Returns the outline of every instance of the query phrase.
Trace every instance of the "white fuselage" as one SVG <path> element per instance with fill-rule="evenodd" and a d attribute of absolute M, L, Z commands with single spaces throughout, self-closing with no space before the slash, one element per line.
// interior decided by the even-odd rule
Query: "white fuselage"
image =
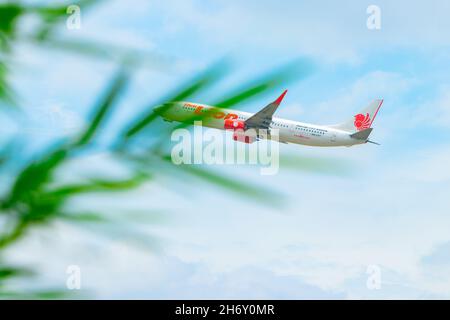
<path fill-rule="evenodd" d="M 279 129 L 279 141 L 285 143 L 292 143 L 311 146 L 350 146 L 366 142 L 351 137 L 349 132 L 337 129 L 330 126 L 324 126 L 305 123 L 274 117 L 269 128 Z M 197 115 L 201 115 L 207 112 L 204 118 L 202 118 L 202 126 L 224 130 L 224 119 L 232 119 L 244 121 L 254 114 L 236 110 L 216 108 L 211 106 L 200 104 L 185 102 L 177 102 L 167 109 L 161 115 L 165 120 L 183 122 L 188 121 Z"/>

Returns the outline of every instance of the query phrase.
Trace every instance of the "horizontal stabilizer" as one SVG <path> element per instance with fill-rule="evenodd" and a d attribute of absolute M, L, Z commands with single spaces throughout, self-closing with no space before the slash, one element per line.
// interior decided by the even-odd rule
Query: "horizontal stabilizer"
<path fill-rule="evenodd" d="M 369 128 L 362 130 L 352 134 L 350 136 L 355 139 L 362 140 L 366 141 L 370 135 L 373 129 L 374 128 Z"/>

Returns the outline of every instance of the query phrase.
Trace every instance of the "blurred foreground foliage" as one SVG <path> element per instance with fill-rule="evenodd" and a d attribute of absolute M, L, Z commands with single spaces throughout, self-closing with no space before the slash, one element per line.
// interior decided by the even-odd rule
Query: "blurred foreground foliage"
<path fill-rule="evenodd" d="M 8 280 L 34 276 L 34 272 L 20 267 L 8 265 L 2 253 L 23 238 L 38 226 L 48 226 L 57 221 L 67 221 L 84 227 L 88 224 L 101 223 L 111 218 L 96 212 L 71 212 L 68 208 L 69 201 L 82 195 L 103 193 L 107 195 L 136 189 L 146 183 L 154 183 L 155 174 L 163 175 L 189 185 L 193 178 L 197 181 L 221 188 L 240 198 L 279 208 L 283 199 L 280 193 L 201 166 L 173 165 L 167 147 L 171 132 L 176 128 L 185 127 L 191 124 L 167 124 L 165 131 L 155 131 L 155 122 L 158 117 L 153 111 L 154 106 L 161 105 L 169 106 L 171 101 L 187 100 L 207 91 L 226 76 L 230 70 L 227 61 L 220 61 L 182 84 L 175 89 L 145 106 L 144 111 L 128 123 L 123 123 L 123 130 L 117 132 L 113 142 L 101 151 L 106 152 L 129 169 L 129 176 L 121 179 L 90 177 L 78 183 L 68 183 L 61 179 L 61 174 L 71 161 L 97 151 L 96 142 L 102 132 L 108 129 L 108 120 L 120 105 L 120 100 L 128 86 L 135 66 L 152 66 L 153 55 L 136 52 L 122 48 L 113 56 L 111 46 L 80 41 L 72 42 L 58 38 L 54 30 L 65 26 L 67 5 L 49 6 L 26 5 L 16 1 L 0 4 L 0 102 L 4 108 L 17 105 L 16 94 L 8 80 L 10 61 L 14 54 L 14 44 L 20 40 L 41 47 L 64 49 L 81 55 L 108 58 L 119 58 L 116 75 L 109 82 L 92 107 L 87 127 L 70 139 L 55 141 L 47 148 L 30 156 L 23 156 L 14 146 L 22 142 L 14 138 L 0 148 L 0 170 L 14 170 L 6 175 L 13 177 L 0 196 L 0 298 L 65 298 L 68 291 L 59 289 L 41 290 L 30 292 L 16 291 L 9 289 Z M 237 84 L 235 88 L 223 94 L 223 98 L 213 104 L 218 107 L 228 108 L 261 96 L 290 82 L 302 79 L 311 72 L 311 65 L 303 60 L 298 60 L 262 75 L 246 83 Z M 281 162 L 291 169 L 328 173 L 341 170 L 333 159 L 309 159 L 293 156 L 282 156 Z M 39 19 L 34 32 L 22 34 L 20 30 L 20 20 L 30 14 Z M 100 1 L 86 0 L 77 3 L 84 10 L 89 9 Z M 125 233 L 139 239 L 148 240 L 149 236 L 140 234 L 138 230 Z M 118 228 L 128 228 L 121 224 Z"/>

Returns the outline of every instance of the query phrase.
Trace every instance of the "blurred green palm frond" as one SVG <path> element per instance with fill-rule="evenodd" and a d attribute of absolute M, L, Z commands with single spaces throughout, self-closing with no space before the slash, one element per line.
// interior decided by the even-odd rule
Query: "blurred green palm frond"
<path fill-rule="evenodd" d="M 121 69 L 112 81 L 103 98 L 94 107 L 91 122 L 74 142 L 60 142 L 58 146 L 43 152 L 40 158 L 25 165 L 18 174 L 9 192 L 0 202 L 2 212 L 14 212 L 13 225 L 12 230 L 0 236 L 0 249 L 21 237 L 29 225 L 35 223 L 43 223 L 58 216 L 64 210 L 64 205 L 68 199 L 81 193 L 94 192 L 109 192 L 119 190 L 127 190 L 136 186 L 144 180 L 142 174 L 125 181 L 92 180 L 85 184 L 64 186 L 57 189 L 52 188 L 55 171 L 75 156 L 75 152 L 85 148 L 95 136 L 106 117 L 109 111 L 116 101 L 117 97 L 128 81 Z"/>
<path fill-rule="evenodd" d="M 8 79 L 9 70 L 7 66 L 8 57 L 14 55 L 13 44 L 22 42 L 33 44 L 37 47 L 41 48 L 56 49 L 89 57 L 105 59 L 125 63 L 131 66 L 143 66 L 157 70 L 165 70 L 171 68 L 165 56 L 153 52 L 124 48 L 119 46 L 81 38 L 63 37 L 59 35 L 57 31 L 66 29 L 66 21 L 70 13 L 68 10 L 69 6 L 77 6 L 81 9 L 84 15 L 97 6 L 104 2 L 104 0 L 80 0 L 54 5 L 38 5 L 26 4 L 19 2 L 0 3 L 0 103 L 10 106 L 17 106 L 17 100 L 12 87 Z M 33 16 L 36 24 L 31 30 L 22 30 L 19 26 L 28 16 Z"/>
<path fill-rule="evenodd" d="M 170 106 L 170 103 L 174 101 L 180 101 L 188 99 L 217 82 L 227 73 L 230 64 L 225 60 L 221 60 L 214 64 L 199 75 L 195 75 L 192 79 L 190 79 L 173 91 L 155 102 L 148 105 L 144 114 L 139 115 L 129 124 L 126 127 L 123 134 L 119 138 L 122 145 L 127 140 L 137 135 L 150 125 L 158 118 L 158 114 L 153 111 L 153 108 L 158 105 L 164 105 L 163 111 L 167 110 Z"/>
<path fill-rule="evenodd" d="M 4 61 L 3 62 L 0 55 L 0 102 L 2 102 L 8 105 L 12 105 L 14 106 L 17 104 L 16 99 L 16 95 L 14 91 L 9 83 L 8 78 L 9 69 Z"/>
<path fill-rule="evenodd" d="M 18 4 L 10 3 L 4 3 L 0 5 L 0 47 L 2 51 L 11 49 L 9 48 L 10 42 L 14 40 L 16 36 L 17 31 L 16 29 L 18 20 L 20 16 L 24 14 L 24 7 Z"/>

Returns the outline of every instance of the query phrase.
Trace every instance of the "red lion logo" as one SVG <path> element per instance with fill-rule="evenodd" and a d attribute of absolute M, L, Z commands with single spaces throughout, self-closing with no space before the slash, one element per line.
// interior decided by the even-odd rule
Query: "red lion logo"
<path fill-rule="evenodd" d="M 358 131 L 366 129 L 370 127 L 371 123 L 371 121 L 369 113 L 366 113 L 366 115 L 360 114 L 355 115 L 354 118 L 355 118 L 354 125 Z"/>

